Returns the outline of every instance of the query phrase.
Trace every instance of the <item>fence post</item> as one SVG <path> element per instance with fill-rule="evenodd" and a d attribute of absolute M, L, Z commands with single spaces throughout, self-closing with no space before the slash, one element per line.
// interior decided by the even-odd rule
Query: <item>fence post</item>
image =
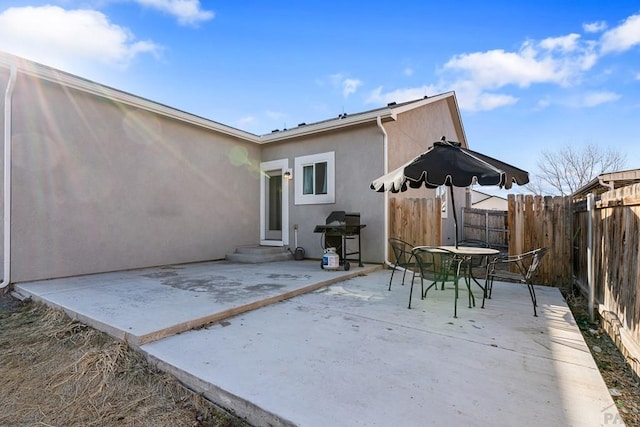
<path fill-rule="evenodd" d="M 485 242 L 489 243 L 489 213 L 487 212 L 485 212 Z"/>
<path fill-rule="evenodd" d="M 594 276 L 594 258 L 593 243 L 594 209 L 595 201 L 593 193 L 589 193 L 587 196 L 587 278 L 589 295 L 588 293 L 588 313 L 591 321 L 594 322 L 595 289 Z"/>

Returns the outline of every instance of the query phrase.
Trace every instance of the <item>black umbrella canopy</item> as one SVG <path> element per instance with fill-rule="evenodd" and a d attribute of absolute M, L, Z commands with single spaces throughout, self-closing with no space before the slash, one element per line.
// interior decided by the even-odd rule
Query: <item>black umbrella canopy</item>
<path fill-rule="evenodd" d="M 484 186 L 498 186 L 502 188 L 510 189 L 515 181 L 518 185 L 523 185 L 529 182 L 528 172 L 483 154 L 470 150 L 462 148 L 458 142 L 445 141 L 444 136 L 442 141 L 434 143 L 430 149 L 410 162 L 371 183 L 371 189 L 382 192 L 387 191 L 396 192 L 405 191 L 409 188 L 418 188 L 422 186 L 433 188 L 443 185 L 459 187 L 467 187 L 474 183 Z"/>
<path fill-rule="evenodd" d="M 397 169 L 373 181 L 369 188 L 379 192 L 390 191 L 395 193 L 405 191 L 409 188 L 419 188 L 423 186 L 430 188 L 436 188 L 446 184 L 450 189 L 452 206 L 454 215 L 455 243 L 457 248 L 457 218 L 452 187 L 467 187 L 474 183 L 484 186 L 498 186 L 502 188 L 510 189 L 515 181 L 518 185 L 523 185 L 529 182 L 528 172 L 493 158 L 474 151 L 462 148 L 459 142 L 447 141 L 444 136 L 440 142 L 435 142 L 429 150 Z"/>

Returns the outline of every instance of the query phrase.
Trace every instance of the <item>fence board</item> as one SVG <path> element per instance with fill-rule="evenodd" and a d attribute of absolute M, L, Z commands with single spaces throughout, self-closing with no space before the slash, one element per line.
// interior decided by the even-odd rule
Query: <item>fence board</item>
<path fill-rule="evenodd" d="M 605 320 L 604 326 L 630 362 L 636 374 L 640 374 L 640 201 L 640 183 L 603 193 L 595 205 L 593 231 L 594 245 L 592 259 L 594 272 L 593 283 L 597 308 Z M 584 293 L 588 293 L 586 240 L 588 212 L 582 204 L 573 204 L 575 258 L 574 271 L 576 281 Z"/>
<path fill-rule="evenodd" d="M 493 247 L 501 249 L 506 249 L 508 245 L 508 224 L 507 219 L 508 213 L 504 211 L 467 208 L 462 209 L 463 215 L 462 233 L 463 239 L 473 239 L 485 241 Z"/>
<path fill-rule="evenodd" d="M 572 254 L 570 198 L 566 197 L 547 197 L 527 195 L 508 195 L 508 205 L 509 251 L 510 255 L 526 252 L 541 247 L 547 247 L 549 251 L 542 261 L 535 283 L 562 287 L 569 286 L 572 281 L 572 266 L 571 262 Z"/>
<path fill-rule="evenodd" d="M 569 197 L 546 197 L 526 195 L 509 195 L 508 200 L 508 210 L 506 217 L 508 241 L 509 254 L 523 253 L 539 247 L 548 247 L 550 252 L 544 257 L 535 283 L 564 287 L 572 283 L 572 275 L 573 241 L 571 237 L 571 206 Z M 391 197 L 389 206 L 390 212 L 390 236 L 400 238 L 416 245 L 438 245 L 441 241 L 441 216 L 439 199 L 395 198 Z M 465 227 L 464 238 L 476 238 L 466 234 Z M 485 236 L 479 238 L 485 241 Z"/>
<path fill-rule="evenodd" d="M 396 237 L 415 245 L 439 245 L 441 241 L 441 211 L 439 207 L 441 206 L 440 198 L 395 198 L 391 197 L 389 205 L 390 231 L 390 237 Z"/>

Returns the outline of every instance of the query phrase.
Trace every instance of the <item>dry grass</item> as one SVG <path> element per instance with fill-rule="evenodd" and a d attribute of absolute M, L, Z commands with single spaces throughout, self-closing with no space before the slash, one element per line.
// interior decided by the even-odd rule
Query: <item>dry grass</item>
<path fill-rule="evenodd" d="M 241 421 L 217 409 L 206 400 L 186 389 L 173 378 L 152 368 L 141 355 L 131 350 L 123 343 L 114 340 L 104 334 L 70 319 L 60 311 L 51 309 L 39 304 L 0 307 L 0 409 L 0 426 L 219 426 L 232 427 L 244 425 Z"/>

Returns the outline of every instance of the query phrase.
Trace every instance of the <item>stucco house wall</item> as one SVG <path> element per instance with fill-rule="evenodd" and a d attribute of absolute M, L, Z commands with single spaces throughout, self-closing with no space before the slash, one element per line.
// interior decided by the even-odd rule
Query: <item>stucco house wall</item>
<path fill-rule="evenodd" d="M 471 196 L 471 207 L 476 209 L 495 210 L 508 211 L 508 204 L 507 199 L 502 197 L 488 194 L 475 190 L 471 190 L 470 194 Z"/>
<path fill-rule="evenodd" d="M 335 152 L 335 203 L 302 205 L 296 204 L 293 181 L 289 187 L 289 199 L 290 243 L 293 248 L 294 225 L 298 224 L 298 245 L 304 248 L 307 258 L 322 258 L 322 234 L 312 232 L 316 224 L 324 224 L 327 216 L 333 211 L 359 212 L 361 216 L 361 223 L 367 226 L 361 230 L 362 262 L 382 262 L 384 257 L 384 203 L 383 196 L 368 189 L 368 184 L 380 175 L 383 168 L 383 134 L 374 121 L 364 125 L 346 129 L 339 132 L 334 131 L 291 140 L 263 145 L 262 160 L 266 161 L 286 158 L 292 168 L 296 157 L 329 152 Z M 294 175 L 293 180 L 302 178 Z M 353 242 L 355 249 L 357 243 Z"/>
<path fill-rule="evenodd" d="M 288 219 L 289 241 L 282 244 L 293 248 L 297 225 L 297 243 L 304 248 L 308 258 L 322 257 L 322 234 L 312 232 L 334 210 L 361 213 L 362 231 L 362 259 L 366 262 L 385 262 L 385 201 L 389 195 L 369 191 L 369 183 L 385 173 L 385 155 L 390 171 L 418 155 L 443 136 L 467 144 L 453 93 L 355 114 L 271 134 L 257 136 L 0 52 L 0 93 L 11 93 L 11 108 L 5 108 L 3 96 L 0 107 L 11 115 L 10 141 L 1 140 L 3 147 L 11 146 L 12 197 L 10 215 L 11 245 L 11 282 L 17 282 L 170 264 L 222 259 L 239 246 L 259 244 L 261 237 L 261 163 L 285 159 L 292 170 L 298 157 L 330 152 L 335 153 L 335 202 L 323 204 L 296 204 L 295 177 L 283 186 L 289 194 Z M 434 197 L 435 191 L 423 189 L 393 196 L 397 197 Z M 14 89 L 7 92 L 10 70 L 18 64 Z M 459 189 L 456 204 L 462 208 L 465 189 Z M 452 241 L 453 233 L 445 229 L 442 234 Z M 0 128 L 9 130 L 1 116 Z M 5 200 L 3 179 L 1 203 Z"/>
<path fill-rule="evenodd" d="M 260 147 L 255 144 L 55 83 L 18 73 L 13 93 L 12 136 L 11 279 L 15 282 L 202 260 L 220 259 L 239 245 L 255 243 L 258 232 L 259 192 L 258 175 L 254 167 L 260 156 Z M 0 67 L 0 92 L 5 93 L 8 71 Z M 237 161 L 238 153 L 245 161 Z"/>
<path fill-rule="evenodd" d="M 458 119 L 454 97 L 447 97 L 443 99 L 416 109 L 412 109 L 397 115 L 397 120 L 385 123 L 389 139 L 389 171 L 393 170 L 428 150 L 433 144 L 444 136 L 447 140 L 461 142 L 463 147 L 468 148 L 465 134 Z M 453 212 L 449 212 L 442 219 L 442 245 L 454 244 L 454 223 Z M 436 198 L 436 190 L 423 187 L 419 189 L 412 189 L 406 192 L 394 194 L 390 197 L 405 198 Z M 465 204 L 465 188 L 453 188 L 455 203 L 458 218 L 461 218 L 461 211 Z M 445 197 L 451 197 L 448 190 Z"/>

